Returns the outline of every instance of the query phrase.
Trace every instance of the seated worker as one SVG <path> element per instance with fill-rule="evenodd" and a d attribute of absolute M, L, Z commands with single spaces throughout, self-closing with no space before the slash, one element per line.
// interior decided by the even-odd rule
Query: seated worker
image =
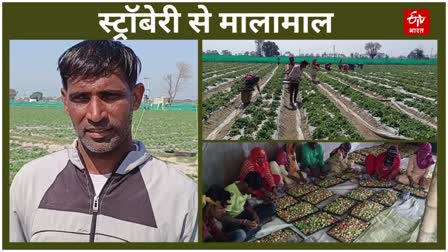
<path fill-rule="evenodd" d="M 251 150 L 250 154 L 243 163 L 243 165 L 238 178 L 242 182 L 249 172 L 254 171 L 259 173 L 263 179 L 263 185 L 260 189 L 253 192 L 256 197 L 263 198 L 269 198 L 271 199 L 278 195 L 276 187 L 280 184 L 280 175 L 273 175 L 271 171 L 266 152 L 260 147 L 256 147 Z"/>
<path fill-rule="evenodd" d="M 306 180 L 298 167 L 295 150 L 296 150 L 296 143 L 286 143 L 283 147 L 279 149 L 277 153 L 276 160 L 281 169 L 286 170 L 282 174 L 283 179 L 287 185 L 296 183 L 298 184 L 307 182 Z"/>
<path fill-rule="evenodd" d="M 310 142 L 303 145 L 302 146 L 301 156 L 302 158 L 301 170 L 305 172 L 309 177 L 313 177 L 317 178 L 326 176 L 328 174 L 329 170 L 324 166 L 324 162 L 323 158 L 324 154 L 323 147 L 322 145 L 315 142 Z"/>
<path fill-rule="evenodd" d="M 202 229 L 202 240 L 208 242 L 243 242 L 246 238 L 246 232 L 242 229 L 236 229 L 230 232 L 226 233 L 221 230 L 217 225 L 216 221 L 222 218 L 224 214 L 225 216 L 227 204 L 231 197 L 230 193 L 226 191 L 221 186 L 214 185 L 208 189 L 203 198 L 203 203 L 202 216 L 203 220 Z"/>
<path fill-rule="evenodd" d="M 226 208 L 226 214 L 219 219 L 223 224 L 223 230 L 230 232 L 239 229 L 245 230 L 246 234 L 246 241 L 251 239 L 261 228 L 261 226 L 270 221 L 276 210 L 274 204 L 270 203 L 263 203 L 252 208 L 248 201 L 251 197 L 251 193 L 256 190 L 258 190 L 263 187 L 263 180 L 261 176 L 258 172 L 253 171 L 248 173 L 242 181 L 237 181 L 234 183 L 229 185 L 224 189 L 230 193 L 231 197 Z"/>
<path fill-rule="evenodd" d="M 325 170 L 327 170 L 332 173 L 339 173 L 352 168 L 353 164 L 353 162 L 349 161 L 347 159 L 349 151 L 351 150 L 351 144 L 348 142 L 344 142 L 346 143 L 342 143 L 339 147 L 335 149 L 330 153 L 330 157 L 326 160 L 324 166 L 326 167 Z"/>
<path fill-rule="evenodd" d="M 403 174 L 396 177 L 396 180 L 400 183 L 408 185 L 412 185 L 414 187 L 423 189 L 428 191 L 432 175 L 430 173 L 433 169 L 435 162 L 432 156 L 432 147 L 430 143 L 420 143 L 417 152 L 410 156 L 408 164 L 406 171 L 406 174 Z"/>
<path fill-rule="evenodd" d="M 400 170 L 400 165 L 401 159 L 400 155 L 398 151 L 398 146 L 392 145 L 387 151 L 382 153 L 377 156 L 370 154 L 366 157 L 365 164 L 366 170 L 369 175 L 374 176 L 380 179 L 393 180 L 399 174 Z"/>

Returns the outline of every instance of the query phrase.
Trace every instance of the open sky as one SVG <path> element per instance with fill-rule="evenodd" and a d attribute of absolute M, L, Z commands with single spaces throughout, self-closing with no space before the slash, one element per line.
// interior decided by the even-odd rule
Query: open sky
<path fill-rule="evenodd" d="M 28 96 L 35 91 L 39 91 L 43 92 L 44 96 L 60 96 L 60 89 L 62 85 L 59 73 L 57 70 L 57 61 L 61 54 L 70 47 L 80 42 L 73 40 L 12 40 L 10 43 L 10 88 L 17 89 L 19 97 Z M 163 75 L 176 72 L 176 63 L 183 62 L 190 64 L 192 67 L 192 78 L 187 82 L 182 90 L 178 95 L 176 99 L 190 99 L 197 100 L 198 86 L 197 74 L 198 72 L 198 66 L 197 41 L 193 40 L 130 40 L 121 42 L 133 49 L 142 62 L 142 70 L 138 80 L 146 85 L 145 78 L 149 78 L 150 86 L 153 91 L 150 95 L 151 98 L 166 95 L 166 83 L 163 79 Z"/>
<path fill-rule="evenodd" d="M 437 40 L 271 40 L 267 39 L 265 41 L 274 41 L 278 46 L 282 55 L 285 52 L 289 51 L 296 55 L 300 53 L 317 53 L 321 54 L 325 52 L 328 53 L 333 53 L 333 46 L 335 46 L 336 53 L 342 53 L 348 56 L 352 53 L 365 53 L 364 45 L 368 42 L 379 42 L 382 46 L 379 52 L 385 53 L 392 57 L 396 57 L 401 55 L 406 56 L 415 48 L 420 48 L 424 50 L 425 55 L 429 55 L 432 49 L 433 54 L 437 53 Z M 226 49 L 235 54 L 238 53 L 243 53 L 247 51 L 255 51 L 255 45 L 254 40 L 203 40 L 203 51 L 210 50 L 217 50 L 221 53 L 222 50 Z"/>

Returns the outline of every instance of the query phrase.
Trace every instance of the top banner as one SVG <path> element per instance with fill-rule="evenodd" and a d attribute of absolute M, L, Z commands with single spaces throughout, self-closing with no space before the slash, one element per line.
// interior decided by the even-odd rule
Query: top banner
<path fill-rule="evenodd" d="M 138 39 L 250 39 L 260 38 L 281 39 L 373 39 L 419 39 L 433 39 L 442 36 L 445 29 L 444 3 L 274 3 L 234 3 L 230 4 L 220 3 L 108 3 L 104 4 L 96 3 L 4 3 L 4 20 L 13 25 L 6 26 L 4 32 L 8 38 L 17 39 L 35 38 L 94 39 L 113 39 L 117 40 Z"/>

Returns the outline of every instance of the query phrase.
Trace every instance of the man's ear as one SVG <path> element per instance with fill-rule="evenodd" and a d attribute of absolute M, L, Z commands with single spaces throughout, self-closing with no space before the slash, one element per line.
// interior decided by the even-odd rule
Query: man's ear
<path fill-rule="evenodd" d="M 69 100 L 68 96 L 67 91 L 65 88 L 61 88 L 61 94 L 62 100 L 64 104 L 64 109 L 67 114 L 68 112 L 68 98 Z"/>
<path fill-rule="evenodd" d="M 132 102 L 133 109 L 134 111 L 138 110 L 142 101 L 144 92 L 145 90 L 144 85 L 141 83 L 139 83 L 135 85 L 132 90 L 132 96 L 133 104 Z"/>

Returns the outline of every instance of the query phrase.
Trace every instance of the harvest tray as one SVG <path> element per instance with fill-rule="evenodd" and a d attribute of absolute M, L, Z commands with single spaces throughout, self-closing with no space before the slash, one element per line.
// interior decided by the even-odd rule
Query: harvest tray
<path fill-rule="evenodd" d="M 381 204 L 368 200 L 365 201 L 357 205 L 351 210 L 350 215 L 357 218 L 362 220 L 368 222 L 372 219 L 382 211 L 383 211 L 385 207 Z"/>
<path fill-rule="evenodd" d="M 371 197 L 371 196 L 375 194 L 375 191 L 371 189 L 367 188 L 359 187 L 349 193 L 345 195 L 346 197 L 359 201 L 364 201 Z"/>
<path fill-rule="evenodd" d="M 277 212 L 277 216 L 284 221 L 288 223 L 290 223 L 303 218 L 307 217 L 307 216 L 319 211 L 319 208 L 307 202 L 302 201 L 285 209 Z"/>
<path fill-rule="evenodd" d="M 288 207 L 297 203 L 299 202 L 293 197 L 288 195 L 285 195 L 285 196 L 278 198 L 277 199 L 273 201 L 274 206 L 275 204 L 276 210 L 277 211 L 279 211 L 284 209 Z"/>
<path fill-rule="evenodd" d="M 322 188 L 318 190 L 310 193 L 302 197 L 301 199 L 310 203 L 316 205 L 325 200 L 331 197 L 336 194 L 334 192 L 324 188 Z"/>
<path fill-rule="evenodd" d="M 285 242 L 302 242 L 303 238 L 297 233 L 296 232 L 289 228 L 286 228 L 279 230 L 265 236 L 254 241 L 256 243 L 266 243 Z"/>
<path fill-rule="evenodd" d="M 313 184 L 305 184 L 301 185 L 298 185 L 287 190 L 287 193 L 292 196 L 296 198 L 299 198 L 304 195 L 317 190 L 321 188 L 320 187 Z"/>
<path fill-rule="evenodd" d="M 306 236 L 308 236 L 312 234 L 328 227 L 332 225 L 337 222 L 338 222 L 338 219 L 332 215 L 328 213 L 324 212 L 318 212 L 303 219 L 293 223 L 294 226 L 299 230 Z"/>
<path fill-rule="evenodd" d="M 392 206 L 398 199 L 398 193 L 394 191 L 387 190 L 383 190 L 378 192 L 370 198 L 371 201 L 376 202 L 388 207 Z"/>
<path fill-rule="evenodd" d="M 393 187 L 394 190 L 402 192 L 404 191 L 408 191 L 414 196 L 418 198 L 425 199 L 426 199 L 428 193 L 420 189 L 412 187 L 412 186 L 400 184 L 398 184 Z"/>
<path fill-rule="evenodd" d="M 353 217 L 351 216 L 347 216 L 346 218 L 336 223 L 334 227 L 327 231 L 327 234 L 337 240 L 344 243 L 350 243 L 354 241 L 367 230 L 370 224 L 369 223 Z M 350 227 L 346 228 L 345 227 L 350 225 L 354 228 L 350 229 Z"/>
<path fill-rule="evenodd" d="M 324 205 L 323 210 L 334 215 L 338 216 L 342 216 L 346 213 L 351 210 L 351 208 L 355 206 L 358 202 L 356 200 L 341 196 L 337 198 L 325 206 Z"/>

